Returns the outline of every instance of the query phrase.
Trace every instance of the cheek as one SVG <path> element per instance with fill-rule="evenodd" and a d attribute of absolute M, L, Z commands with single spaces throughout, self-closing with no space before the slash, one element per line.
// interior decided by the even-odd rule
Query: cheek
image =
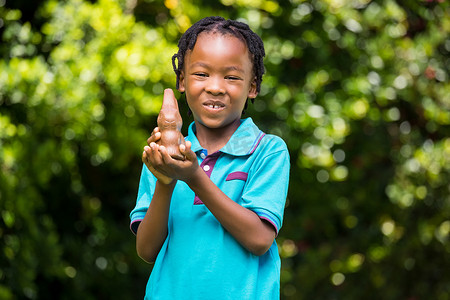
<path fill-rule="evenodd" d="M 194 80 L 188 80 L 190 81 L 186 81 L 186 87 L 185 85 L 187 92 L 189 92 L 190 94 L 194 94 L 199 92 L 203 87 L 202 83 Z"/>
<path fill-rule="evenodd" d="M 247 95 L 249 91 L 249 87 L 248 86 L 240 85 L 229 86 L 229 93 L 235 96 L 236 97 L 243 98 L 247 98 Z"/>

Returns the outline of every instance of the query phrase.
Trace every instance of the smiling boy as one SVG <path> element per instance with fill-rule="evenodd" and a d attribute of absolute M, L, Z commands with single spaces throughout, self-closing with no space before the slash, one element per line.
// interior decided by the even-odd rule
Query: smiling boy
<path fill-rule="evenodd" d="M 261 132 L 250 118 L 240 120 L 248 99 L 254 99 L 258 94 L 263 71 L 260 67 L 264 53 L 262 42 L 245 24 L 235 21 L 227 21 L 220 17 L 204 18 L 192 26 L 182 37 L 179 44 L 180 51 L 173 57 L 178 58 L 177 79 L 177 89 L 186 94 L 186 100 L 195 120 L 189 127 L 185 145 L 180 145 L 180 150 L 187 158 L 183 161 L 171 159 L 165 148 L 154 143 L 161 137 L 158 128 L 154 130 L 143 153 L 143 167 L 136 206 L 131 213 L 131 227 L 137 236 L 137 251 L 142 260 L 156 262 L 147 286 L 146 299 L 279 299 L 280 260 L 275 238 L 281 227 L 288 186 L 289 170 L 289 156 L 285 143 L 278 137 Z M 174 97 L 170 90 L 165 90 L 165 97 Z M 173 179 L 169 184 L 164 184 L 161 179 Z"/>

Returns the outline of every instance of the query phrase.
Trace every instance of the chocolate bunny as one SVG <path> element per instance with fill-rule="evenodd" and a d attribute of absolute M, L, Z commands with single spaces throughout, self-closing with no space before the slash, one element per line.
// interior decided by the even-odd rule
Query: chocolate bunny
<path fill-rule="evenodd" d="M 175 159 L 180 160 L 184 160 L 185 156 L 180 152 L 179 147 L 180 144 L 185 144 L 184 137 L 180 131 L 182 127 L 182 119 L 178 108 L 178 104 L 173 92 L 172 89 L 164 89 L 164 96 L 162 106 L 158 116 L 157 123 L 161 134 L 161 138 L 158 142 L 159 145 L 165 146 L 170 156 Z"/>

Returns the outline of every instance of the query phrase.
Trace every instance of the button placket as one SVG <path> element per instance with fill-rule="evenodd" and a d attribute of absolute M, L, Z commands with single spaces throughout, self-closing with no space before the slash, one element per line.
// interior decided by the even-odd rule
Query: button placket
<path fill-rule="evenodd" d="M 207 156 L 203 161 L 200 166 L 208 176 L 209 177 L 211 176 L 212 170 L 215 163 L 217 159 L 218 158 L 214 157 Z"/>
<path fill-rule="evenodd" d="M 200 166 L 201 167 L 210 179 L 211 175 L 211 174 L 215 164 L 220 155 L 220 152 L 217 152 L 210 155 L 206 156 L 205 157 L 205 158 L 200 165 Z M 196 195 L 195 194 L 194 205 L 203 204 L 203 203 L 200 198 Z M 201 158 L 204 153 L 201 153 L 200 156 Z"/>

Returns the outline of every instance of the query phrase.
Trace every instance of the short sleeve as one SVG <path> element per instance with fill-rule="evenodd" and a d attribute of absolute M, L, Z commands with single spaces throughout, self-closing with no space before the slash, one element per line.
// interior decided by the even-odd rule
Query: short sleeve
<path fill-rule="evenodd" d="M 256 151 L 251 155 L 258 155 L 248 175 L 247 183 L 242 196 L 243 206 L 253 211 L 262 219 L 267 221 L 274 226 L 277 234 L 281 228 L 282 224 L 289 182 L 290 162 L 289 154 L 285 143 L 281 138 L 271 135 L 266 135 Z"/>
<path fill-rule="evenodd" d="M 156 183 L 156 179 L 152 173 L 148 169 L 145 165 L 143 165 L 140 180 L 137 199 L 135 208 L 131 211 L 130 216 L 131 221 L 130 226 L 131 231 L 135 234 L 137 233 L 137 230 L 140 223 L 143 220 L 151 201 Z"/>

